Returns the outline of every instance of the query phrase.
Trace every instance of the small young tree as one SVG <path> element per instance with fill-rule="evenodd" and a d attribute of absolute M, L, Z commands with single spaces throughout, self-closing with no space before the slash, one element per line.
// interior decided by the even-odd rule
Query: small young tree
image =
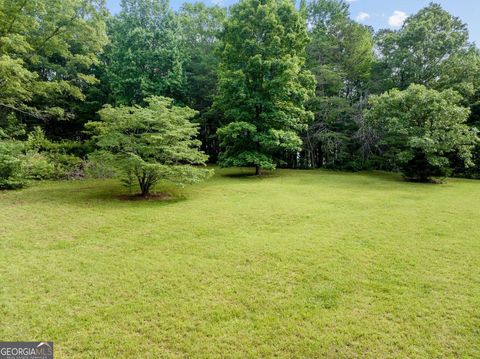
<path fill-rule="evenodd" d="M 371 108 L 366 111 L 365 118 L 366 124 L 376 130 L 381 139 L 378 145 L 380 150 L 385 156 L 389 156 L 402 171 L 407 179 L 425 182 L 436 176 L 444 177 L 450 173 L 449 155 L 456 154 L 464 161 L 466 166 L 472 165 L 472 150 L 478 139 L 476 130 L 465 124 L 469 114 L 469 109 L 460 106 L 461 96 L 453 90 L 438 91 L 429 89 L 422 85 L 411 85 L 408 89 L 401 91 L 396 89 L 370 99 Z"/>
<path fill-rule="evenodd" d="M 87 129 L 93 132 L 93 138 L 99 149 L 95 155 L 100 158 L 109 161 L 122 173 L 123 182 L 130 187 L 135 179 L 138 183 L 142 196 L 148 196 L 153 186 L 163 179 L 179 185 L 201 181 L 211 175 L 212 171 L 195 165 L 204 165 L 208 157 L 198 149 L 200 142 L 194 138 L 198 131 L 197 126 L 188 120 L 194 116 L 196 112 L 190 108 L 174 106 L 171 99 L 160 97 L 151 97 L 146 100 L 148 106 L 143 108 L 138 106 L 126 107 L 107 107 L 99 111 L 101 121 L 87 123 Z"/>

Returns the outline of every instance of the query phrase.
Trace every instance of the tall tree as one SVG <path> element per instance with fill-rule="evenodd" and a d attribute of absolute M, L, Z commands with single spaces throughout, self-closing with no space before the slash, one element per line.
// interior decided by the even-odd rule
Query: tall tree
<path fill-rule="evenodd" d="M 185 81 L 183 62 L 183 55 L 181 51 L 178 19 L 175 14 L 169 7 L 168 0 L 121 0 L 121 12 L 111 20 L 108 31 L 111 41 L 108 62 L 108 74 L 115 104 L 143 104 L 145 98 L 155 95 L 160 95 L 181 99 Z"/>
<path fill-rule="evenodd" d="M 439 90 L 451 88 L 468 97 L 474 94 L 480 83 L 480 59 L 478 51 L 474 45 L 469 42 L 469 35 L 467 26 L 458 18 L 453 16 L 443 9 L 440 5 L 432 3 L 407 19 L 401 29 L 397 31 L 386 30 L 379 33 L 377 37 L 378 48 L 382 64 L 386 70 L 385 77 L 385 90 L 394 87 L 405 90 L 412 83 L 421 84 L 431 88 Z"/>
<path fill-rule="evenodd" d="M 220 166 L 254 166 L 258 175 L 262 168 L 274 169 L 285 152 L 299 151 L 301 143 L 298 134 L 312 118 L 312 114 L 305 109 L 305 104 L 314 91 L 314 78 L 304 67 L 305 46 L 308 40 L 305 23 L 299 12 L 295 10 L 293 2 L 288 0 L 242 0 L 231 8 L 231 13 L 222 35 L 221 62 L 219 70 L 219 91 L 215 101 L 215 106 L 222 111 L 228 124 L 218 130 L 219 137 L 222 151 L 219 158 Z"/>
<path fill-rule="evenodd" d="M 462 105 L 471 108 L 471 115 L 467 123 L 471 126 L 478 128 L 479 118 L 477 109 L 480 96 L 480 54 L 475 45 L 469 42 L 469 32 L 466 24 L 443 9 L 440 5 L 432 3 L 408 19 L 400 30 L 396 31 L 386 30 L 379 33 L 377 37 L 377 41 L 380 58 L 380 62 L 376 72 L 378 74 L 377 89 L 383 91 L 392 88 L 406 89 L 410 84 L 421 84 L 436 90 L 453 89 L 462 94 Z M 456 163 L 455 172 L 472 176 L 480 176 L 480 167 L 466 169 L 461 158 L 453 157 L 452 161 Z M 480 158 L 480 148 L 478 145 L 474 151 L 475 157 Z"/>

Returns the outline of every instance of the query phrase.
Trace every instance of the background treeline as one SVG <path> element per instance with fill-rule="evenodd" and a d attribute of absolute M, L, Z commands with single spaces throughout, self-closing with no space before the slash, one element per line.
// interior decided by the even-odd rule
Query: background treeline
<path fill-rule="evenodd" d="M 0 4 L 0 152 L 4 179 L 21 167 L 32 178 L 59 178 L 81 176 L 89 169 L 84 159 L 95 149 L 91 133 L 85 130 L 85 123 L 99 120 L 99 111 L 105 106 L 148 106 L 147 99 L 156 96 L 171 97 L 177 107 L 187 106 L 197 111 L 193 121 L 199 124 L 198 138 L 210 161 L 228 165 L 252 163 L 258 167 L 326 168 L 348 170 L 374 169 L 399 170 L 398 156 L 406 156 L 402 136 L 387 136 L 381 129 L 393 128 L 395 124 L 378 120 L 389 117 L 387 112 L 406 106 L 402 111 L 419 128 L 426 128 L 415 120 L 418 114 L 409 111 L 425 98 L 424 117 L 446 106 L 459 110 L 449 115 L 473 129 L 480 126 L 480 55 L 475 45 L 469 42 L 468 29 L 463 22 L 433 3 L 409 18 L 399 30 L 375 30 L 351 20 L 348 3 L 341 0 L 316 0 L 296 5 L 287 1 L 245 0 L 229 9 L 200 3 L 185 4 L 177 11 L 173 11 L 166 0 L 121 0 L 121 12 L 113 16 L 107 12 L 104 0 L 4 0 Z M 432 143 L 416 144 L 408 161 L 421 164 L 421 156 L 428 157 L 430 163 L 447 161 L 453 175 L 480 177 L 480 146 L 462 157 L 462 151 L 436 150 L 441 156 L 430 158 Z M 238 141 L 237 133 L 260 131 L 255 121 L 271 121 L 274 136 L 263 140 L 267 144 L 283 138 L 285 151 L 275 151 L 275 164 L 269 156 L 258 158 L 258 142 Z M 305 126 L 290 125 L 300 135 L 300 142 L 273 126 L 286 113 L 295 114 Z M 259 108 L 243 99 L 246 83 L 250 86 L 249 101 L 270 100 L 263 105 L 276 107 L 271 116 L 251 115 Z M 369 99 L 395 89 L 401 92 L 388 98 L 377 97 L 378 110 L 368 112 Z M 449 148 L 461 148 L 463 139 L 456 136 Z M 250 152 L 233 153 L 235 146 L 252 147 Z M 279 73 L 264 90 L 275 65 Z M 254 38 L 261 34 L 279 34 L 270 40 Z M 446 142 L 445 132 L 437 133 L 436 143 Z M 444 124 L 442 128 L 463 132 L 464 128 Z M 288 100 L 274 90 L 289 93 Z M 263 72 L 268 59 L 270 73 Z M 10 186 L 15 187 L 14 176 L 10 176 Z M 404 135 L 414 127 L 402 129 Z M 420 157 L 417 148 L 425 148 Z M 289 103 L 294 97 L 299 104 Z M 262 53 L 258 59 L 251 54 Z M 410 85 L 424 85 L 416 89 Z"/>

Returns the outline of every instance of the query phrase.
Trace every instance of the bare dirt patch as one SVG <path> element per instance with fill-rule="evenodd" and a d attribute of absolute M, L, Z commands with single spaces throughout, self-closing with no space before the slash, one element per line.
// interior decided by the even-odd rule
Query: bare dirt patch
<path fill-rule="evenodd" d="M 152 193 L 147 196 L 143 196 L 140 194 L 126 195 L 119 195 L 115 197 L 118 199 L 128 201 L 167 201 L 175 199 L 175 197 L 167 193 Z"/>

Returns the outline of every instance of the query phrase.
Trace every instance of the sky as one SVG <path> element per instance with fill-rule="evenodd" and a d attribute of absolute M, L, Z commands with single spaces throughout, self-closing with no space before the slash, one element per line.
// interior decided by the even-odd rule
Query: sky
<path fill-rule="evenodd" d="M 428 5 L 432 0 L 347 0 L 350 4 L 351 17 L 361 23 L 372 26 L 377 30 L 383 28 L 397 29 L 400 27 L 407 16 L 414 14 L 420 9 Z M 475 42 L 479 47 L 480 43 L 480 0 L 436 0 L 435 2 L 441 4 L 443 8 L 459 18 L 468 25 L 471 41 Z M 107 6 L 112 13 L 117 13 L 120 9 L 120 0 L 107 0 Z M 218 4 L 224 6 L 228 6 L 236 2 L 236 0 L 202 0 L 209 5 Z M 173 9 L 178 9 L 185 0 L 169 0 Z"/>

